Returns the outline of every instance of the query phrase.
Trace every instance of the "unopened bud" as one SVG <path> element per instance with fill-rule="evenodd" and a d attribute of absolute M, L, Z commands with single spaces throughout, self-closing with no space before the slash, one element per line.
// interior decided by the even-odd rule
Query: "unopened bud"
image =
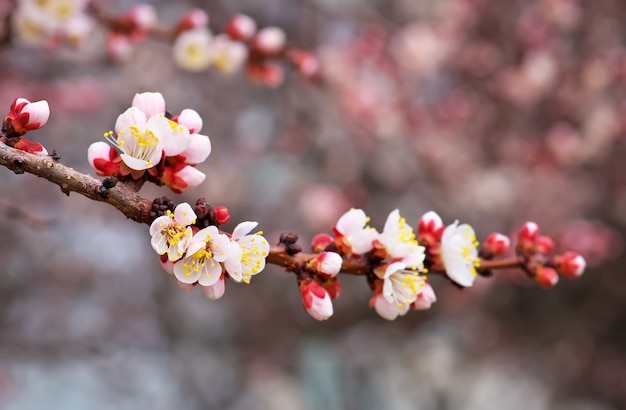
<path fill-rule="evenodd" d="M 253 45 L 256 51 L 266 55 L 273 55 L 279 53 L 285 47 L 286 39 L 286 35 L 283 29 L 276 27 L 267 27 L 260 30 L 253 39 Z"/>
<path fill-rule="evenodd" d="M 534 279 L 539 285 L 545 288 L 550 288 L 554 286 L 558 283 L 559 278 L 558 274 L 556 270 L 552 268 L 543 266 L 539 266 L 536 271 Z"/>
<path fill-rule="evenodd" d="M 500 233 L 494 232 L 488 236 L 483 244 L 483 249 L 487 249 L 492 252 L 492 256 L 500 255 L 504 254 L 508 252 L 510 248 L 510 240 L 507 236 Z"/>
<path fill-rule="evenodd" d="M 586 261 L 581 255 L 576 252 L 568 251 L 560 255 L 555 256 L 555 265 L 558 272 L 562 275 L 570 279 L 574 279 L 579 277 L 583 274 L 586 267 Z"/>
<path fill-rule="evenodd" d="M 7 135 L 7 137 L 17 137 L 23 135 L 29 131 L 41 128 L 45 125 L 49 117 L 50 113 L 48 102 L 43 100 L 32 103 L 28 100 L 24 98 L 18 98 L 12 103 L 9 114 L 5 117 L 2 129 Z"/>
<path fill-rule="evenodd" d="M 440 216 L 434 211 L 429 211 L 420 217 L 418 224 L 418 243 L 431 246 L 440 241 L 444 228 L 443 222 Z"/>
<path fill-rule="evenodd" d="M 337 277 L 334 277 L 321 282 L 321 286 L 327 291 L 331 299 L 331 300 L 335 300 L 341 294 L 342 288 L 341 282 L 339 281 Z"/>
<path fill-rule="evenodd" d="M 232 39 L 245 41 L 251 39 L 256 32 L 257 26 L 255 21 L 250 17 L 246 15 L 242 14 L 235 14 L 228 23 L 225 31 Z"/>
<path fill-rule="evenodd" d="M 145 31 L 156 27 L 158 20 L 157 14 L 155 9 L 152 5 L 148 4 L 138 4 L 133 7 L 125 14 L 123 18 L 131 24 L 137 29 L 145 32 Z"/>
<path fill-rule="evenodd" d="M 209 22 L 209 17 L 207 13 L 203 10 L 198 8 L 193 8 L 186 13 L 178 22 L 176 26 L 176 34 L 184 31 L 191 30 L 202 27 L 207 27 Z"/>
<path fill-rule="evenodd" d="M 312 250 L 316 253 L 320 253 L 324 251 L 328 246 L 334 242 L 334 238 L 330 235 L 325 233 L 317 234 L 312 238 L 311 245 Z"/>
<path fill-rule="evenodd" d="M 318 274 L 324 277 L 329 278 L 336 276 L 341 270 L 343 261 L 342 257 L 338 254 L 334 252 L 323 252 L 318 255 L 309 262 L 309 266 Z"/>
<path fill-rule="evenodd" d="M 306 77 L 310 78 L 315 76 L 319 71 L 319 63 L 317 59 L 311 52 L 299 50 L 293 50 L 289 52 L 289 58 L 296 67 L 299 73 Z"/>
<path fill-rule="evenodd" d="M 518 247 L 525 249 L 531 248 L 534 244 L 537 237 L 539 233 L 539 228 L 537 224 L 533 222 L 526 222 L 518 231 Z"/>
<path fill-rule="evenodd" d="M 315 319 L 320 321 L 328 319 L 333 313 L 333 308 L 331 299 L 329 293 L 318 283 L 309 278 L 300 283 L 300 289 L 303 305 L 308 313 Z"/>
<path fill-rule="evenodd" d="M 261 62 L 263 63 L 252 63 L 247 65 L 247 76 L 253 81 L 275 89 L 282 84 L 284 80 L 284 72 L 281 66 L 273 63 Z"/>
<path fill-rule="evenodd" d="M 228 208 L 224 206 L 219 206 L 212 208 L 209 212 L 210 219 L 217 225 L 226 224 L 230 219 Z"/>
<path fill-rule="evenodd" d="M 535 250 L 545 255 L 551 254 L 554 249 L 554 242 L 550 237 L 546 236 L 538 236 L 535 240 Z"/>

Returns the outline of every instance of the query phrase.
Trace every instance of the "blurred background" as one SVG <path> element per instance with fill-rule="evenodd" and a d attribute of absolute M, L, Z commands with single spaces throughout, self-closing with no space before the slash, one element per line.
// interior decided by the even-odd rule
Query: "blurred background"
<path fill-rule="evenodd" d="M 66 198 L 56 186 L 35 177 L 0 170 L 0 409 L 210 409 L 540 409 L 607 410 L 626 408 L 626 287 L 622 238 L 626 227 L 626 103 L 626 1 L 616 0 L 508 0 L 297 0 L 199 1 L 154 1 L 162 25 L 171 26 L 192 6 L 208 11 L 213 29 L 219 32 L 236 11 L 253 16 L 261 26 L 276 25 L 285 29 L 291 43 L 318 53 L 325 81 L 320 87 L 288 71 L 284 85 L 271 89 L 251 84 L 243 72 L 227 78 L 215 72 L 188 74 L 173 66 L 169 45 L 153 40 L 140 45 L 129 62 L 115 65 L 105 56 L 105 32 L 96 29 L 81 50 L 36 50 L 9 41 L 0 48 L 0 106 L 7 111 L 14 98 L 48 99 L 52 113 L 46 128 L 31 134 L 33 139 L 58 152 L 63 163 L 90 174 L 86 148 L 110 129 L 138 91 L 161 91 L 171 112 L 193 107 L 201 114 L 214 151 L 199 168 L 208 175 L 203 185 L 180 196 L 149 185 L 140 191 L 146 199 L 166 195 L 180 203 L 200 198 L 229 207 L 233 221 L 224 227 L 228 232 L 240 221 L 255 219 L 273 244 L 283 230 L 298 232 L 305 247 L 314 233 L 329 232 L 339 216 L 352 206 L 365 209 L 380 230 L 388 213 L 396 207 L 415 226 L 421 214 L 434 208 L 448 224 L 457 218 L 474 226 L 480 239 L 495 230 L 511 234 L 527 219 L 538 223 L 543 233 L 555 237 L 558 250 L 579 250 L 590 264 L 586 274 L 578 281 L 562 280 L 554 290 L 542 290 L 518 272 L 503 272 L 461 291 L 433 278 L 438 300 L 432 309 L 387 322 L 367 307 L 370 292 L 363 278 L 344 278 L 344 291 L 329 322 L 317 323 L 303 310 L 294 276 L 270 266 L 248 286 L 229 283 L 223 299 L 209 302 L 199 290 L 185 294 L 161 268 L 149 242 L 148 227 L 132 223 L 112 207 L 73 194 Z M 110 13 L 121 14 L 137 2 L 121 0 L 100 2 Z M 16 218 L 15 206 L 33 218 Z M 3 0 L 0 15 L 10 11 L 10 2 Z"/>

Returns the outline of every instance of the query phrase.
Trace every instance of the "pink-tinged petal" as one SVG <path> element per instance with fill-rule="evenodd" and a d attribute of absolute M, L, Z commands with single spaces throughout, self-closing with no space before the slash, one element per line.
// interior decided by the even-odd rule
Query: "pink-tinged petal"
<path fill-rule="evenodd" d="M 180 155 L 185 158 L 185 163 L 191 164 L 193 165 L 204 162 L 210 154 L 212 149 L 210 140 L 208 136 L 200 134 L 192 134 L 190 137 L 190 144 Z"/>
<path fill-rule="evenodd" d="M 194 235 L 187 245 L 186 255 L 190 256 L 196 253 L 202 249 L 206 247 L 206 236 L 199 233 L 203 231 L 201 231 Z"/>
<path fill-rule="evenodd" d="M 184 283 L 180 281 L 177 281 L 179 288 L 186 292 L 189 292 L 193 290 L 194 289 L 194 285 L 192 284 Z"/>
<path fill-rule="evenodd" d="M 168 274 L 173 275 L 174 273 L 174 264 L 171 260 L 170 262 L 167 258 L 164 262 L 161 258 L 160 261 L 162 267 Z"/>
<path fill-rule="evenodd" d="M 135 107 L 130 107 L 123 113 L 119 115 L 116 121 L 115 128 L 116 134 L 118 134 L 122 131 L 127 129 L 134 125 L 142 129 L 144 128 L 147 122 L 147 118 L 144 112 Z"/>
<path fill-rule="evenodd" d="M 211 300 L 216 300 L 220 298 L 224 295 L 225 291 L 225 278 L 221 277 L 214 285 L 210 286 L 201 286 L 201 288 L 206 297 Z"/>
<path fill-rule="evenodd" d="M 165 228 L 173 222 L 171 218 L 167 215 L 163 215 L 155 219 L 152 223 L 149 231 L 151 236 Z"/>
<path fill-rule="evenodd" d="M 173 122 L 170 122 L 170 131 L 165 136 L 163 140 L 163 151 L 165 152 L 165 156 L 170 157 L 180 155 L 188 148 L 191 143 L 191 136 L 186 128 Z"/>
<path fill-rule="evenodd" d="M 93 143 L 89 146 L 88 151 L 88 160 L 92 168 L 96 169 L 94 163 L 96 159 L 104 159 L 108 161 L 110 157 L 110 150 L 111 146 L 105 142 L 101 141 Z"/>
<path fill-rule="evenodd" d="M 157 163 L 150 161 L 146 161 L 141 159 L 135 158 L 127 154 L 123 153 L 119 155 L 122 160 L 130 169 L 138 171 L 145 170 L 153 167 L 157 165 Z"/>
<path fill-rule="evenodd" d="M 400 217 L 398 208 L 397 210 L 396 208 L 395 210 L 391 212 L 386 220 L 383 230 L 383 234 L 395 234 L 399 229 L 399 221 Z"/>
<path fill-rule="evenodd" d="M 165 254 L 168 250 L 167 237 L 160 232 L 157 232 L 152 236 L 151 241 L 151 245 L 157 254 L 161 255 Z"/>
<path fill-rule="evenodd" d="M 412 309 L 417 310 L 425 310 L 430 308 L 433 303 L 437 300 L 435 293 L 432 287 L 427 283 L 421 288 L 421 290 L 416 299 L 411 306 Z"/>
<path fill-rule="evenodd" d="M 237 240 L 248 234 L 251 231 L 258 225 L 258 222 L 250 221 L 245 221 L 237 225 L 233 232 L 232 237 L 233 240 Z"/>
<path fill-rule="evenodd" d="M 179 190 L 183 191 L 194 187 L 202 183 L 206 177 L 206 175 L 192 166 L 186 166 L 175 174 L 178 178 L 185 182 L 185 187 L 178 187 Z"/>
<path fill-rule="evenodd" d="M 164 98 L 162 94 L 158 92 L 143 92 L 145 93 L 136 94 L 133 99 L 132 106 L 137 108 L 144 112 L 147 118 L 149 118 L 158 114 L 165 114 L 165 102 Z"/>
<path fill-rule="evenodd" d="M 177 122 L 187 128 L 191 134 L 199 133 L 201 130 L 203 125 L 203 121 L 201 117 L 198 112 L 192 109 L 183 109 L 177 119 Z"/>
<path fill-rule="evenodd" d="M 178 260 L 182 258 L 187 248 L 188 241 L 184 236 L 178 243 L 174 244 L 170 244 L 168 251 L 168 259 L 173 262 Z"/>
<path fill-rule="evenodd" d="M 341 216 L 336 225 L 336 229 L 341 233 L 346 236 L 353 232 L 361 230 L 365 226 L 367 218 L 365 212 L 360 209 L 352 209 Z"/>
<path fill-rule="evenodd" d="M 186 226 L 194 224 L 197 218 L 197 217 L 191 206 L 187 203 L 182 203 L 177 205 L 174 212 L 174 217 L 177 222 L 182 225 Z"/>
<path fill-rule="evenodd" d="M 378 295 L 375 300 L 374 307 L 378 315 L 387 320 L 391 321 L 397 318 L 399 313 L 398 308 L 395 302 L 388 302 L 382 295 Z"/>
<path fill-rule="evenodd" d="M 212 259 L 207 260 L 205 266 L 201 270 L 201 274 L 199 278 L 199 284 L 203 286 L 211 286 L 218 282 L 221 276 L 222 272 L 222 266 L 216 261 Z"/>

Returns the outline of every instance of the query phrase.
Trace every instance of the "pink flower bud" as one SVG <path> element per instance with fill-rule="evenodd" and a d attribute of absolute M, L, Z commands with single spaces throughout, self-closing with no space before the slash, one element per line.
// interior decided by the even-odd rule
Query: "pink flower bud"
<path fill-rule="evenodd" d="M 537 270 L 534 279 L 539 285 L 545 288 L 550 288 L 554 286 L 558 283 L 559 278 L 558 274 L 556 270 L 550 267 L 540 266 Z"/>
<path fill-rule="evenodd" d="M 297 50 L 293 50 L 289 52 L 289 58 L 296 67 L 299 72 L 304 76 L 308 78 L 314 77 L 319 71 L 319 63 L 316 57 L 311 53 L 307 51 Z"/>
<path fill-rule="evenodd" d="M 533 246 L 536 239 L 539 233 L 539 228 L 537 224 L 533 222 L 526 222 L 518 231 L 518 246 L 525 248 L 529 248 Z"/>
<path fill-rule="evenodd" d="M 483 248 L 490 250 L 494 255 L 500 255 L 504 254 L 508 252 L 510 248 L 510 240 L 507 236 L 500 233 L 494 232 L 489 235 L 483 244 Z"/>
<path fill-rule="evenodd" d="M 550 237 L 546 236 L 538 236 L 535 240 L 535 249 L 536 251 L 544 254 L 545 255 L 550 254 L 554 249 L 554 243 L 553 241 Z"/>
<path fill-rule="evenodd" d="M 334 252 L 322 252 L 309 262 L 311 268 L 315 270 L 315 272 L 324 277 L 329 278 L 336 276 L 341 270 L 343 261 L 342 257 L 338 254 Z"/>
<path fill-rule="evenodd" d="M 176 34 L 184 31 L 191 30 L 201 27 L 207 27 L 209 22 L 209 17 L 207 13 L 203 10 L 198 8 L 193 8 L 186 13 L 178 22 L 176 28 Z"/>
<path fill-rule="evenodd" d="M 286 34 L 281 28 L 275 27 L 267 27 L 262 29 L 258 32 L 253 40 L 253 45 L 256 51 L 266 55 L 273 55 L 279 53 L 285 47 L 286 39 Z"/>
<path fill-rule="evenodd" d="M 568 251 L 560 255 L 555 258 L 555 263 L 557 271 L 562 275 L 570 279 L 574 279 L 579 277 L 583 274 L 586 267 L 586 261 L 581 255 L 576 252 Z"/>
<path fill-rule="evenodd" d="M 266 63 L 259 63 L 249 64 L 247 68 L 247 76 L 253 81 L 267 86 L 273 88 L 280 86 L 284 80 L 284 72 L 282 68 L 276 64 L 264 62 Z"/>
<path fill-rule="evenodd" d="M 36 155 L 45 156 L 49 155 L 47 151 L 42 144 L 35 142 L 30 141 L 23 138 L 14 144 L 14 148 Z"/>
<path fill-rule="evenodd" d="M 434 211 L 429 211 L 420 218 L 418 224 L 418 243 L 431 246 L 440 241 L 443 231 L 445 227 L 439 215 Z"/>
<path fill-rule="evenodd" d="M 331 299 L 329 293 L 317 282 L 309 279 L 301 282 L 300 285 L 300 289 L 303 305 L 309 314 L 315 319 L 320 321 L 328 319 L 333 313 L 333 308 Z"/>
<path fill-rule="evenodd" d="M 220 278 L 214 285 L 208 286 L 204 286 L 200 285 L 200 287 L 206 297 L 211 300 L 215 300 L 219 299 L 224 295 L 225 291 L 225 276 L 223 272 Z"/>
<path fill-rule="evenodd" d="M 108 36 L 107 43 L 107 50 L 111 58 L 116 61 L 127 61 L 131 56 L 134 49 L 134 45 L 131 39 L 127 36 L 123 34 L 115 32 Z"/>
<path fill-rule="evenodd" d="M 420 291 L 416 300 L 411 305 L 411 309 L 416 310 L 425 310 L 430 308 L 433 303 L 437 300 L 435 293 L 432 287 L 427 283 L 420 289 Z"/>
<path fill-rule="evenodd" d="M 177 285 L 178 283 L 179 288 L 186 292 L 189 292 L 193 290 L 194 286 L 194 284 L 183 283 L 183 282 L 177 280 Z"/>
<path fill-rule="evenodd" d="M 7 133 L 9 137 L 21 136 L 29 131 L 41 128 L 46 124 L 50 114 L 49 106 L 47 101 L 43 100 L 32 103 L 28 100 L 24 98 L 18 98 L 12 103 L 9 114 L 5 117 L 3 125 L 3 130 Z"/>
<path fill-rule="evenodd" d="M 256 23 L 252 18 L 246 15 L 242 14 L 237 14 L 233 16 L 227 25 L 225 31 L 232 39 L 245 41 L 250 39 L 255 33 L 257 28 Z"/>
<path fill-rule="evenodd" d="M 117 150 L 105 142 L 100 141 L 91 144 L 88 149 L 88 161 L 97 174 L 103 176 L 114 176 L 120 174 L 121 159 Z"/>
<path fill-rule="evenodd" d="M 311 243 L 311 247 L 314 253 L 318 253 L 323 252 L 330 244 L 334 242 L 334 238 L 331 235 L 324 233 L 318 234 L 313 237 Z"/>
<path fill-rule="evenodd" d="M 230 219 L 228 208 L 224 206 L 219 206 L 212 208 L 209 214 L 210 214 L 211 219 L 218 225 L 226 224 Z"/>
<path fill-rule="evenodd" d="M 124 20 L 133 25 L 134 28 L 138 29 L 143 32 L 144 32 L 157 26 L 158 21 L 157 14 L 155 9 L 152 5 L 148 4 L 138 4 L 131 8 L 124 16 Z"/>
<path fill-rule="evenodd" d="M 142 92 L 135 95 L 132 101 L 132 106 L 137 108 L 143 112 L 146 116 L 148 118 L 158 114 L 165 114 L 165 102 L 164 98 L 162 94 L 158 92 Z"/>

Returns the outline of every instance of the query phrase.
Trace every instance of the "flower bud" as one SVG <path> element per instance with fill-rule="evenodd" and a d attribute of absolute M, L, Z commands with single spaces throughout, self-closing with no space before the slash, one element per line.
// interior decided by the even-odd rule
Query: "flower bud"
<path fill-rule="evenodd" d="M 222 272 L 220 279 L 214 284 L 210 286 L 205 286 L 199 285 L 204 294 L 207 298 L 211 300 L 215 300 L 220 299 L 224 295 L 225 291 L 225 276 Z"/>
<path fill-rule="evenodd" d="M 14 148 L 36 155 L 45 156 L 49 155 L 47 151 L 43 145 L 37 142 L 33 142 L 22 138 L 14 144 Z"/>
<path fill-rule="evenodd" d="M 203 121 L 201 117 L 198 112 L 192 109 L 184 109 L 178 116 L 174 117 L 174 121 L 184 126 L 188 129 L 190 134 L 199 133 L 201 130 L 203 125 Z"/>
<path fill-rule="evenodd" d="M 136 93 L 132 101 L 132 106 L 137 108 L 143 112 L 146 116 L 148 118 L 158 114 L 165 114 L 165 102 L 164 98 L 162 94 L 158 92 L 145 92 L 141 93 Z"/>
<path fill-rule="evenodd" d="M 299 50 L 290 51 L 288 56 L 291 61 L 296 67 L 299 73 L 308 78 L 314 77 L 319 71 L 319 63 L 317 59 L 311 52 Z"/>
<path fill-rule="evenodd" d="M 334 242 L 334 238 L 330 235 L 325 233 L 317 234 L 312 238 L 311 245 L 312 250 L 316 253 L 320 253 L 324 251 L 328 246 Z"/>
<path fill-rule="evenodd" d="M 500 233 L 494 232 L 489 235 L 486 239 L 483 245 L 483 249 L 487 249 L 491 252 L 493 256 L 500 255 L 504 254 L 508 252 L 510 248 L 510 240 L 507 236 Z"/>
<path fill-rule="evenodd" d="M 255 34 L 257 27 L 256 22 L 250 17 L 246 15 L 242 14 L 237 14 L 231 18 L 226 27 L 225 31 L 232 39 L 245 41 L 250 39 Z"/>
<path fill-rule="evenodd" d="M 586 267 L 586 261 L 581 255 L 576 252 L 568 251 L 564 253 L 555 257 L 555 262 L 556 270 L 562 275 L 570 279 L 574 279 L 579 277 L 583 274 Z"/>
<path fill-rule="evenodd" d="M 224 206 L 218 206 L 213 208 L 209 211 L 210 219 L 218 225 L 226 224 L 230 219 L 228 208 Z"/>
<path fill-rule="evenodd" d="M 47 101 L 43 100 L 32 103 L 28 100 L 24 98 L 18 98 L 12 103 L 9 114 L 5 117 L 2 130 L 7 133 L 7 137 L 17 137 L 23 135 L 29 131 L 41 128 L 46 124 L 50 114 L 49 106 Z"/>
<path fill-rule="evenodd" d="M 158 20 L 157 14 L 155 9 L 152 5 L 148 4 L 138 4 L 131 8 L 123 17 L 125 21 L 133 25 L 134 28 L 144 32 L 153 28 L 157 26 Z"/>
<path fill-rule="evenodd" d="M 538 236 L 535 240 L 535 250 L 545 255 L 552 253 L 554 249 L 554 243 L 552 239 L 550 237 L 546 236 Z"/>
<path fill-rule="evenodd" d="M 170 188 L 173 192 L 180 193 L 196 186 L 203 182 L 206 177 L 206 175 L 191 165 L 183 164 L 176 164 L 171 166 L 165 166 L 163 171 L 162 182 Z"/>
<path fill-rule="evenodd" d="M 111 58 L 116 61 L 127 61 L 131 56 L 134 49 L 134 45 L 131 39 L 127 36 L 123 34 L 114 32 L 109 35 L 107 42 L 107 50 Z"/>
<path fill-rule="evenodd" d="M 184 283 L 180 281 L 177 280 L 177 285 L 178 283 L 179 288 L 186 292 L 189 292 L 193 290 L 194 286 L 194 284 Z"/>
<path fill-rule="evenodd" d="M 318 255 L 309 262 L 309 266 L 318 274 L 324 277 L 328 278 L 335 277 L 341 270 L 343 261 L 342 257 L 338 254 L 334 252 L 323 252 Z"/>
<path fill-rule="evenodd" d="M 432 287 L 426 282 L 422 288 L 421 288 L 416 300 L 411 304 L 411 309 L 416 310 L 425 310 L 430 308 L 433 303 L 437 300 L 435 293 Z"/>
<path fill-rule="evenodd" d="M 444 228 L 443 222 L 440 216 L 434 211 L 429 211 L 420 217 L 418 224 L 418 243 L 431 246 L 440 241 Z"/>
<path fill-rule="evenodd" d="M 525 249 L 531 248 L 534 244 L 535 240 L 539 233 L 539 228 L 537 224 L 533 222 L 526 222 L 518 231 L 518 247 Z"/>
<path fill-rule="evenodd" d="M 99 141 L 91 144 L 88 149 L 88 160 L 91 166 L 96 172 L 98 175 L 105 176 L 110 176 L 117 175 L 120 170 L 121 159 L 117 150 L 108 144 L 102 141 Z"/>
<path fill-rule="evenodd" d="M 176 26 L 175 32 L 180 33 L 184 31 L 196 29 L 196 28 L 207 27 L 209 22 L 209 17 L 207 13 L 203 10 L 198 8 L 193 8 L 186 13 L 178 22 Z"/>
<path fill-rule="evenodd" d="M 550 288 L 554 286 L 558 283 L 559 278 L 558 274 L 556 270 L 552 268 L 543 266 L 539 266 L 533 279 L 541 286 L 545 288 Z"/>
<path fill-rule="evenodd" d="M 260 30 L 253 39 L 253 45 L 256 51 L 266 55 L 273 55 L 282 51 L 286 43 L 286 35 L 283 29 L 276 27 L 267 27 Z"/>
<path fill-rule="evenodd" d="M 262 63 L 256 63 L 248 64 L 247 69 L 247 76 L 254 82 L 262 84 L 272 88 L 276 88 L 282 84 L 284 80 L 284 71 L 279 65 L 271 63 L 264 62 Z"/>
<path fill-rule="evenodd" d="M 309 278 L 300 283 L 300 289 L 303 305 L 308 313 L 315 319 L 320 321 L 328 319 L 333 313 L 333 308 L 331 299 L 329 293 L 318 283 Z"/>

